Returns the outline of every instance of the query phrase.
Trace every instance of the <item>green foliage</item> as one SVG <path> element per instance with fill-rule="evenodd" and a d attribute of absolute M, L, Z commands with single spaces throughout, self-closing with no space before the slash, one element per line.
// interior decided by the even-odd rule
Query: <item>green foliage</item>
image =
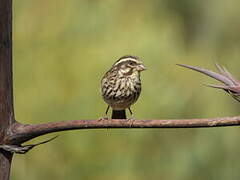
<path fill-rule="evenodd" d="M 213 70 L 215 60 L 225 66 L 240 80 L 240 53 L 240 38 L 239 34 L 240 22 L 239 0 L 212 0 L 208 1 L 186 0 L 181 1 L 175 0 L 123 1 L 111 0 L 76 0 L 66 1 L 62 0 L 40 1 L 21 0 L 14 2 L 14 82 L 16 119 L 23 123 L 40 123 L 52 121 L 82 119 L 95 119 L 103 116 L 106 106 L 101 98 L 100 91 L 100 81 L 103 74 L 113 63 L 119 57 L 126 54 L 133 54 L 142 58 L 148 70 L 142 73 L 143 89 L 140 99 L 132 109 L 137 119 L 152 119 L 233 116 L 239 114 L 239 104 L 222 91 L 205 87 L 201 84 L 215 82 L 197 73 L 175 66 L 176 62 L 201 66 Z M 169 180 L 236 179 L 240 178 L 238 150 L 240 146 L 238 142 L 238 128 L 227 128 L 203 129 L 174 129 L 134 130 L 85 130 L 62 133 L 57 140 L 33 150 L 25 156 L 16 155 L 14 160 L 12 180 L 23 180 L 56 179 L 60 180 L 71 179 L 107 180 L 112 179 L 119 180 L 128 179 L 135 180 L 156 179 Z"/>

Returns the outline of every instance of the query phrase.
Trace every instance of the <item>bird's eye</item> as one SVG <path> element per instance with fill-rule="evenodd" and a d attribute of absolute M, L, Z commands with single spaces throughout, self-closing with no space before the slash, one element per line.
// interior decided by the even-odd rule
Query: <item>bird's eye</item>
<path fill-rule="evenodd" d="M 128 63 L 132 66 L 135 64 L 132 62 Z"/>

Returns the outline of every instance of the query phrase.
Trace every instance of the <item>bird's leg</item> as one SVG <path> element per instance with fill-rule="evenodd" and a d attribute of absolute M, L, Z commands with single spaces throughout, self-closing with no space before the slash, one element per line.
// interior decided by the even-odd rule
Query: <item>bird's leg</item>
<path fill-rule="evenodd" d="M 106 120 L 108 120 L 107 114 L 110 107 L 109 104 L 106 110 L 105 115 L 106 116 L 99 118 L 99 121 Z"/>
<path fill-rule="evenodd" d="M 130 127 L 132 127 L 133 124 L 135 119 L 133 116 L 133 114 L 130 108 L 130 106 L 128 109 L 131 115 L 131 117 L 126 119 L 128 120 L 127 121 L 131 122 L 130 123 Z"/>
<path fill-rule="evenodd" d="M 107 116 L 108 111 L 110 106 L 108 105 L 107 109 L 106 110 L 105 115 Z"/>
<path fill-rule="evenodd" d="M 133 114 L 130 108 L 131 107 L 128 108 L 131 115 L 132 117 Z"/>

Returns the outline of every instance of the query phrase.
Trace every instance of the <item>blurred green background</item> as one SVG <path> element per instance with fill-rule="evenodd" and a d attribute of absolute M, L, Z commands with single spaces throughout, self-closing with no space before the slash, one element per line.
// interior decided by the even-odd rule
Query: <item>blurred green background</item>
<path fill-rule="evenodd" d="M 14 2 L 14 75 L 15 105 L 16 119 L 23 123 L 40 123 L 64 120 L 87 119 L 95 119 L 103 116 L 106 106 L 100 95 L 100 81 L 102 76 L 119 57 L 128 54 L 136 55 L 142 58 L 148 70 L 142 73 L 143 90 L 140 99 L 132 108 L 137 119 L 196 118 L 231 116 L 240 115 L 239 104 L 222 91 L 205 87 L 203 83 L 217 83 L 201 74 L 175 66 L 176 62 L 213 69 L 215 61 L 227 67 L 236 77 L 240 78 L 240 2 L 236 0 L 152 0 L 145 1 L 130 0 L 49 0 L 23 0 Z M 238 127 L 226 127 L 228 128 L 196 129 L 131 129 L 84 130 L 59 133 L 60 137 L 49 144 L 43 145 L 33 150 L 26 155 L 15 155 L 12 172 L 12 180 L 71 179 L 104 180 L 143 180 L 150 179 L 173 180 L 193 180 L 212 179 L 216 180 L 239 179 L 240 175 L 239 167 L 240 163 L 239 151 L 240 147 L 238 140 L 240 136 Z M 38 142 L 54 135 L 53 134 L 33 140 Z"/>

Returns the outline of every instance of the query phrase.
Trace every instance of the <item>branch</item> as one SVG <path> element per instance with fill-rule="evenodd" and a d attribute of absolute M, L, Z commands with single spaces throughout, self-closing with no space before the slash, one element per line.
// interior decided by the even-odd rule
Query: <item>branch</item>
<path fill-rule="evenodd" d="M 7 132 L 9 127 L 15 122 L 14 118 L 13 101 L 13 97 L 12 74 L 12 0 L 0 0 L 0 144 L 2 144 Z M 10 175 L 11 163 L 13 154 L 4 150 L 0 149 L 0 180 L 8 180 Z"/>
<path fill-rule="evenodd" d="M 37 137 L 43 135 L 50 133 L 69 130 L 82 129 L 95 129 L 118 128 L 196 128 L 203 127 L 207 128 L 211 127 L 230 126 L 240 126 L 240 115 L 235 117 L 212 118 L 208 119 L 180 119 L 156 120 L 120 120 L 116 119 L 98 120 L 74 120 L 70 121 L 54 122 L 46 123 L 35 125 L 25 125 L 16 123 L 12 126 L 10 130 L 9 135 L 5 140 L 5 144 L 20 144 Z"/>
<path fill-rule="evenodd" d="M 27 153 L 27 152 L 35 147 L 40 145 L 43 144 L 47 143 L 53 140 L 59 136 L 56 136 L 52 138 L 41 142 L 35 144 L 25 145 L 21 146 L 23 145 L 0 145 L 0 148 L 6 151 L 13 153 L 23 154 Z"/>

